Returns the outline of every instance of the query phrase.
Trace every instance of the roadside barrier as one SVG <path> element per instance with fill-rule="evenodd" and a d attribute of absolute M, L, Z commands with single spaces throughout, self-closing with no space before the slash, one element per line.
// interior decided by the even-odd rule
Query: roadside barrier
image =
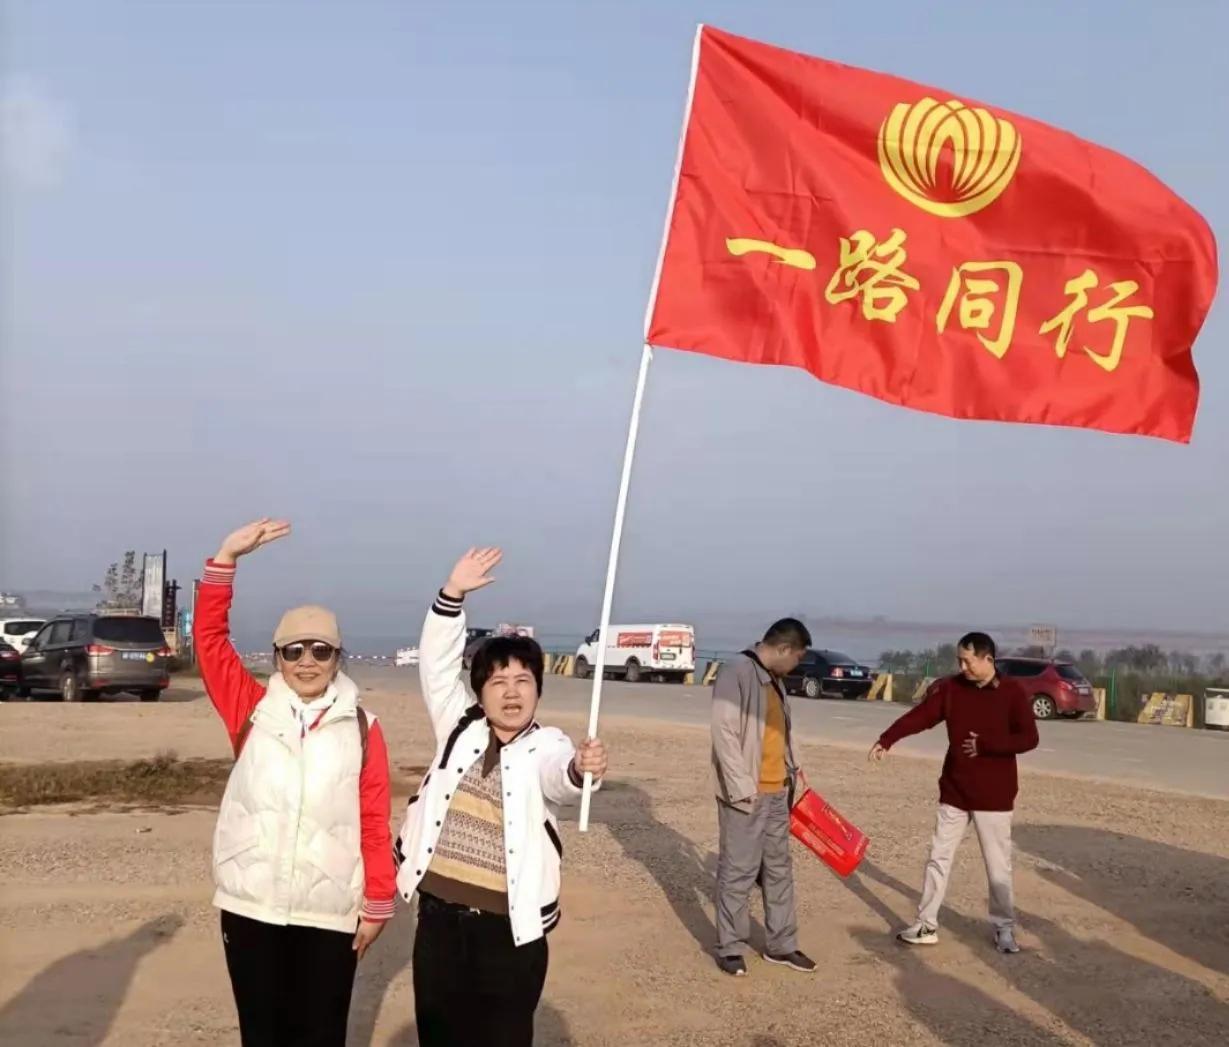
<path fill-rule="evenodd" d="M 555 657 L 553 666 L 551 671 L 554 675 L 571 676 L 574 674 L 574 670 L 575 656 L 564 654 Z"/>
<path fill-rule="evenodd" d="M 937 678 L 927 676 L 920 681 L 913 695 L 912 700 L 914 704 L 920 703 L 926 693 L 935 682 Z"/>
<path fill-rule="evenodd" d="M 1093 692 L 1097 705 L 1094 719 L 1101 720 L 1106 720 L 1106 708 L 1108 692 L 1106 688 L 1094 688 Z"/>
<path fill-rule="evenodd" d="M 892 685 L 893 681 L 892 674 L 881 673 L 877 676 L 865 697 L 866 701 L 874 701 L 879 700 L 892 701 Z"/>
<path fill-rule="evenodd" d="M 553 674 L 554 670 L 554 666 L 557 656 L 548 652 L 543 652 L 544 670 L 544 674 L 549 675 Z"/>
<path fill-rule="evenodd" d="M 1189 694 L 1172 695 L 1156 692 L 1149 696 L 1137 719 L 1139 724 L 1185 727 L 1194 727 L 1194 697 Z"/>
<path fill-rule="evenodd" d="M 723 663 L 720 661 L 711 661 L 707 664 L 702 681 L 702 686 L 710 686 L 714 683 Z"/>

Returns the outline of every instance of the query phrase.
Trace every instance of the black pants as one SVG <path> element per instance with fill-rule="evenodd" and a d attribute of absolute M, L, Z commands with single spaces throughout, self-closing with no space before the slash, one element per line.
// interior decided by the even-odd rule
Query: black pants
<path fill-rule="evenodd" d="M 508 917 L 481 913 L 444 903 L 428 895 L 421 895 L 413 956 L 413 978 L 418 1036 L 421 1047 L 532 1047 L 534 1015 L 544 986 L 548 962 L 548 947 L 544 937 L 518 948 L 514 943 Z"/>
<path fill-rule="evenodd" d="M 237 1008 L 243 1047 L 345 1047 L 346 1031 L 357 956 L 352 947 L 354 934 L 306 927 L 273 925 L 222 911 L 221 926 L 227 965 Z"/>

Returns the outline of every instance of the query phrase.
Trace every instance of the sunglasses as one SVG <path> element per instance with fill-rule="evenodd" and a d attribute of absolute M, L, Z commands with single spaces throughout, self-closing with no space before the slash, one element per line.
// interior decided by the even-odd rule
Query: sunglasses
<path fill-rule="evenodd" d="M 331 645 L 322 641 L 315 641 L 309 643 L 299 642 L 288 644 L 279 648 L 279 652 L 284 660 L 291 663 L 301 660 L 305 652 L 310 651 L 314 661 L 322 664 L 331 661 L 337 653 L 337 649 Z"/>

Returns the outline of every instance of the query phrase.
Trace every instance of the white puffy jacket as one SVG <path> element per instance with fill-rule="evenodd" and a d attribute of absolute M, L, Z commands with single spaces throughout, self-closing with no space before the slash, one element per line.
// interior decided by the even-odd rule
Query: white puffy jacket
<path fill-rule="evenodd" d="M 567 772 L 575 752 L 572 741 L 558 729 L 534 724 L 501 748 L 506 883 L 513 940 L 519 946 L 538 940 L 558 923 L 562 849 L 557 822 L 557 806 L 575 803 L 582 794 Z M 471 765 L 484 756 L 490 741 L 490 729 L 479 705 L 475 704 L 462 678 L 466 620 L 460 604 L 440 594 L 428 615 L 420 638 L 420 675 L 423 695 L 438 743 L 434 759 L 409 807 L 395 848 L 400 866 L 396 886 L 408 902 L 427 870 L 455 789 Z"/>
<path fill-rule="evenodd" d="M 362 860 L 359 780 L 363 759 L 361 734 L 356 725 L 358 692 L 354 683 L 341 673 L 330 687 L 336 698 L 315 728 L 304 735 L 290 699 L 292 692 L 280 674 L 275 674 L 252 716 L 252 726 L 230 776 L 221 805 L 213 844 L 214 905 L 224 910 L 268 923 L 353 932 L 357 926 L 364 887 L 364 865 Z"/>

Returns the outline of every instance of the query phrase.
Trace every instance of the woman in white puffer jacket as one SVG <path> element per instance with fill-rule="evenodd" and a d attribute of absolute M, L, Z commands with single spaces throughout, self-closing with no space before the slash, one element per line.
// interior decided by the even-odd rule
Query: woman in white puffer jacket
<path fill-rule="evenodd" d="M 197 658 L 208 695 L 224 721 L 236 759 L 219 812 L 213 847 L 214 903 L 221 911 L 222 937 L 238 1013 L 243 1047 L 343 1047 L 356 965 L 394 911 L 395 877 L 389 828 L 389 772 L 386 745 L 377 719 L 359 706 L 357 686 L 342 671 L 343 646 L 335 617 L 322 607 L 301 607 L 285 613 L 274 636 L 275 673 L 264 687 L 245 669 L 230 640 L 229 614 L 237 559 L 289 533 L 289 524 L 262 518 L 230 534 L 206 566 L 196 602 L 194 635 Z"/>

